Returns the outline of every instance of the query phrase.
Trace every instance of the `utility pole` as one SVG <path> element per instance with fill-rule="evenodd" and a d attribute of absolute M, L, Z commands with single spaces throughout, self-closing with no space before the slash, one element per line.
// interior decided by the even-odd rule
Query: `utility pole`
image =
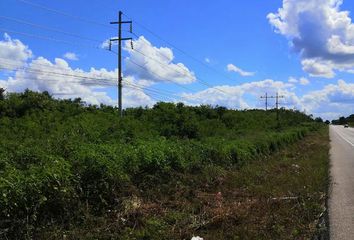
<path fill-rule="evenodd" d="M 276 101 L 276 118 L 278 122 L 279 125 L 279 100 L 280 98 L 284 98 L 284 96 L 280 96 L 278 92 L 277 91 L 276 96 L 268 96 L 267 92 L 265 95 L 266 96 L 262 96 L 259 98 L 264 98 L 266 103 L 265 102 L 266 106 L 266 112 L 268 109 L 268 99 L 274 99 L 275 97 Z"/>
<path fill-rule="evenodd" d="M 278 124 L 279 122 L 279 98 L 284 98 L 284 96 L 279 96 L 279 94 L 277 91 L 276 95 L 275 99 L 276 97 L 276 104 L 277 118 Z"/>
<path fill-rule="evenodd" d="M 271 98 L 269 97 L 268 96 L 267 91 L 265 95 L 266 96 L 262 96 L 259 98 L 264 98 L 265 100 L 265 109 L 267 112 L 268 108 L 268 98 Z"/>
<path fill-rule="evenodd" d="M 110 24 L 118 24 L 118 38 L 111 38 L 109 44 L 109 50 L 111 50 L 111 43 L 117 41 L 118 41 L 118 103 L 119 113 L 122 118 L 123 113 L 122 110 L 122 61 L 121 63 L 122 55 L 121 57 L 122 51 L 122 41 L 127 40 L 131 40 L 132 42 L 132 38 L 122 38 L 122 24 L 130 24 L 130 31 L 132 34 L 132 21 L 122 21 L 122 15 L 123 15 L 122 11 L 119 11 L 119 13 L 118 22 L 110 22 Z"/>

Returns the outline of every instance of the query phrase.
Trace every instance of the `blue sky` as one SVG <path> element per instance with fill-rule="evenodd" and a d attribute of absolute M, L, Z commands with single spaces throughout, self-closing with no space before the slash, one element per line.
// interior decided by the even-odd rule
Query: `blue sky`
<path fill-rule="evenodd" d="M 286 97 L 281 101 L 284 107 L 297 109 L 328 119 L 354 113 L 354 28 L 350 12 L 354 10 L 354 4 L 348 0 L 289 0 L 287 5 L 281 1 L 234 1 L 230 0 L 212 1 L 175 1 L 157 0 L 153 1 L 79 0 L 74 1 L 64 0 L 1 0 L 0 8 L 0 85 L 10 91 L 22 91 L 26 88 L 38 91 L 46 90 L 58 97 L 65 98 L 80 97 L 89 103 L 96 104 L 102 103 L 115 105 L 117 96 L 113 81 L 116 76 L 117 56 L 102 48 L 106 40 L 117 35 L 116 26 L 109 25 L 109 21 L 116 21 L 119 9 L 126 14 L 125 20 L 133 20 L 134 36 L 125 30 L 124 36 L 134 38 L 134 51 L 127 45 L 123 53 L 124 59 L 123 69 L 126 85 L 123 96 L 124 106 L 152 105 L 157 100 L 181 101 L 193 105 L 204 104 L 221 105 L 236 109 L 264 107 L 264 103 L 259 97 L 266 93 L 274 95 L 277 91 Z M 99 85 L 100 79 L 108 79 L 110 86 Z M 84 76 L 84 81 L 78 77 L 71 78 L 71 75 Z M 167 41 L 163 41 L 150 32 L 151 31 Z M 63 32 L 77 35 L 82 38 L 73 37 Z M 144 67 L 136 66 L 132 61 Z"/>

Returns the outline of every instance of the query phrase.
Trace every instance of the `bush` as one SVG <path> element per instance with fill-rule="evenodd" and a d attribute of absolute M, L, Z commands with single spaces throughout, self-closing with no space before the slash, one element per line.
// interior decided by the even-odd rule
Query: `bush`
<path fill-rule="evenodd" d="M 55 100 L 47 93 L 26 92 L 1 95 L 0 108 L 0 194 L 0 232 L 9 238 L 33 238 L 37 227 L 58 223 L 69 225 L 73 222 L 80 222 L 87 213 L 100 216 L 109 210 L 122 207 L 122 196 L 135 191 L 141 185 L 151 186 L 162 183 L 175 173 L 197 173 L 202 171 L 206 165 L 218 170 L 232 166 L 241 166 L 254 159 L 263 157 L 304 137 L 308 132 L 317 130 L 319 125 L 306 115 L 297 111 L 281 109 L 281 128 L 274 120 L 276 116 L 274 111 L 267 112 L 259 110 L 235 111 L 220 107 L 203 106 L 193 107 L 170 103 L 158 103 L 152 108 L 134 108 L 125 110 L 125 118 L 119 119 L 117 109 L 107 106 L 85 106 L 80 99 L 70 100 Z M 151 229 L 155 229 L 159 222 L 151 221 Z"/>

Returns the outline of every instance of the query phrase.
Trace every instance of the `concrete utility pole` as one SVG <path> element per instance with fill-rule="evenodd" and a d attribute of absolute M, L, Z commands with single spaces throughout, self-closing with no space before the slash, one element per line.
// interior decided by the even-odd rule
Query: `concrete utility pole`
<path fill-rule="evenodd" d="M 122 110 L 122 64 L 121 60 L 122 56 L 121 57 L 122 51 L 122 41 L 127 40 L 131 40 L 132 42 L 132 38 L 122 38 L 122 24 L 130 24 L 130 31 L 132 34 L 132 21 L 122 21 L 122 17 L 123 13 L 120 11 L 119 10 L 119 15 L 118 22 L 110 22 L 110 24 L 118 24 L 118 38 L 116 38 L 110 39 L 110 51 L 111 49 L 111 42 L 112 42 L 118 41 L 118 103 L 119 113 L 122 118 L 123 113 Z"/>
<path fill-rule="evenodd" d="M 265 95 L 266 96 L 262 96 L 259 98 L 264 98 L 265 100 L 265 109 L 267 112 L 268 108 L 268 98 L 271 98 L 269 97 L 268 96 L 267 91 Z"/>
<path fill-rule="evenodd" d="M 276 96 L 268 96 L 267 92 L 265 95 L 266 96 L 262 96 L 259 98 L 265 99 L 266 105 L 266 112 L 268 109 L 268 99 L 274 99 L 275 97 L 276 101 L 276 111 L 277 117 L 276 117 L 279 124 L 279 100 L 280 98 L 284 98 L 284 96 L 280 96 L 277 91 Z"/>
<path fill-rule="evenodd" d="M 277 120 L 279 124 L 279 98 L 284 98 L 284 96 L 279 96 L 278 91 L 276 94 L 276 98 L 275 96 L 276 100 L 276 104 L 277 116 Z"/>

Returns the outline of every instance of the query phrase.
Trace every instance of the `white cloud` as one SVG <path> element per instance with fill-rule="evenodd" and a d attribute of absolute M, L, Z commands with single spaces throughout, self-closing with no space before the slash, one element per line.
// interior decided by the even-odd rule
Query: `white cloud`
<path fill-rule="evenodd" d="M 339 80 L 336 84 L 332 84 L 326 85 L 323 89 L 309 92 L 300 99 L 304 108 L 315 115 L 330 119 L 334 118 L 338 118 L 339 115 L 348 115 L 354 113 L 354 84 L 345 82 L 344 80 Z"/>
<path fill-rule="evenodd" d="M 61 58 L 57 58 L 53 61 L 40 57 L 33 59 L 31 50 L 18 40 L 12 40 L 7 34 L 4 41 L 0 41 L 1 50 L 0 54 L 6 52 L 15 57 L 22 68 L 12 72 L 6 80 L 0 80 L 0 87 L 6 88 L 10 92 L 20 92 L 27 88 L 36 91 L 47 91 L 59 98 L 73 98 L 80 97 L 89 104 L 103 104 L 117 105 L 116 100 L 109 96 L 103 85 L 116 86 L 117 69 L 113 70 L 91 68 L 87 71 L 77 68 L 72 68 L 68 62 Z M 242 109 L 247 108 L 263 108 L 264 104 L 259 97 L 267 93 L 272 96 L 277 92 L 287 98 L 281 100 L 281 106 L 289 108 L 295 107 L 300 110 L 305 110 L 309 113 L 328 119 L 336 118 L 340 115 L 348 115 L 354 112 L 354 84 L 340 80 L 335 84 L 330 84 L 319 90 L 309 92 L 302 96 L 296 95 L 293 91 L 295 84 L 309 85 L 309 80 L 305 78 L 298 78 L 290 77 L 287 82 L 277 81 L 269 79 L 232 86 L 228 85 L 218 86 L 193 93 L 180 94 L 187 104 L 195 105 L 204 104 L 221 105 L 226 107 Z M 141 86 L 149 87 L 154 83 L 151 78 L 142 78 L 138 73 L 124 76 L 124 107 L 151 106 L 156 101 Z M 163 55 L 165 59 L 173 59 L 172 51 L 167 48 L 157 48 L 150 45 L 151 49 L 144 49 L 149 53 Z M 142 38 L 141 48 L 147 44 Z M 172 99 L 180 99 L 172 95 Z M 175 64 L 169 61 L 170 66 Z M 79 78 L 70 75 L 80 76 Z M 8 46 L 9 50 L 3 46 Z M 168 71 L 167 75 L 172 74 Z M 137 84 L 141 87 L 136 88 Z"/>
<path fill-rule="evenodd" d="M 247 76 L 253 76 L 256 74 L 253 72 L 248 72 L 243 70 L 236 66 L 232 64 L 228 64 L 227 66 L 227 70 L 230 72 L 235 72 L 242 76 L 246 77 Z"/>
<path fill-rule="evenodd" d="M 288 82 L 291 83 L 295 84 L 299 83 L 301 85 L 306 85 L 310 84 L 310 82 L 307 78 L 303 77 L 299 78 L 301 79 L 297 79 L 294 77 L 289 77 Z"/>
<path fill-rule="evenodd" d="M 289 77 L 288 82 L 291 83 L 298 83 L 298 80 L 297 79 L 293 77 Z"/>
<path fill-rule="evenodd" d="M 79 60 L 78 56 L 74 53 L 72 52 L 68 52 L 64 54 L 63 57 L 69 60 L 75 61 Z"/>
<path fill-rule="evenodd" d="M 281 99 L 280 106 L 283 107 L 293 109 L 294 107 L 299 110 L 304 111 L 309 114 L 331 120 L 339 116 L 352 114 L 354 111 L 354 83 L 348 83 L 343 80 L 339 80 L 336 84 L 328 84 L 319 90 L 311 91 L 301 96 L 295 94 L 292 90 L 293 84 L 268 79 L 261 81 L 246 83 L 236 86 L 218 86 L 216 87 L 224 92 L 211 88 L 191 94 L 183 94 L 182 96 L 189 100 L 185 102 L 192 105 L 204 104 L 220 105 L 235 109 L 254 108 L 263 108 L 264 104 L 259 97 L 265 94 L 273 95 L 277 92 L 281 95 L 285 95 L 285 99 Z M 297 83 L 307 83 L 306 78 L 300 78 Z M 270 107 L 274 107 L 274 102 L 270 102 Z"/>
<path fill-rule="evenodd" d="M 17 68 L 22 67 L 25 63 L 26 61 L 32 57 L 32 51 L 25 45 L 19 40 L 15 39 L 11 39 L 9 35 L 5 33 L 4 36 L 4 41 L 0 41 L 0 66 L 1 68 L 5 68 L 8 70 L 13 70 Z"/>
<path fill-rule="evenodd" d="M 210 59 L 209 58 L 205 58 L 204 60 L 206 63 L 210 63 Z"/>
<path fill-rule="evenodd" d="M 33 53 L 18 40 L 12 40 L 7 35 L 4 41 L 0 41 L 0 45 L 4 51 L 0 51 L 0 54 L 4 52 L 9 52 L 17 58 L 23 67 L 17 70 L 9 77 L 5 80 L 0 80 L 0 87 L 5 88 L 9 92 L 19 92 L 23 91 L 27 88 L 34 91 L 46 91 L 58 98 L 75 98 L 80 97 L 84 101 L 90 104 L 100 104 L 117 105 L 116 100 L 111 98 L 107 93 L 106 87 L 111 87 L 116 85 L 117 80 L 117 69 L 110 71 L 103 68 L 99 69 L 91 68 L 88 72 L 78 68 L 74 69 L 63 59 L 57 58 L 52 62 L 42 56 L 35 59 L 28 59 Z M 151 106 L 154 102 L 141 88 L 135 89 L 129 87 L 128 84 L 143 84 L 148 85 L 148 83 L 141 80 L 136 80 L 130 76 L 124 77 L 124 89 L 123 93 L 124 97 L 123 107 L 142 106 L 148 105 Z M 21 51 L 29 54 L 19 54 Z M 12 51 L 15 45 L 16 51 Z"/>
<path fill-rule="evenodd" d="M 333 69 L 333 65 L 330 61 L 326 61 L 322 60 L 319 58 L 314 58 L 310 59 L 305 59 L 301 61 L 303 68 L 304 71 L 310 74 L 310 76 L 314 77 L 318 77 L 333 78 L 335 75 L 335 73 Z"/>
<path fill-rule="evenodd" d="M 199 92 L 193 93 L 184 93 L 182 96 L 187 99 L 188 99 L 188 103 L 193 105 L 202 104 L 221 105 L 230 108 L 242 109 L 247 108 L 254 108 L 263 107 L 263 103 L 260 102 L 260 96 L 264 95 L 267 91 L 268 94 L 274 94 L 278 91 L 280 95 L 286 95 L 287 97 L 286 101 L 283 102 L 284 106 L 289 106 L 298 105 L 299 100 L 294 93 L 290 92 L 290 90 L 293 86 L 293 84 L 276 81 L 269 79 L 265 80 L 247 83 L 235 86 L 225 85 L 207 89 Z"/>
<path fill-rule="evenodd" d="M 87 103 L 100 105 L 100 103 L 109 104 L 113 103 L 111 98 L 104 92 L 95 90 L 95 86 L 99 86 L 100 83 L 96 80 L 90 78 L 95 78 L 103 75 L 112 77 L 115 72 L 109 72 L 104 69 L 99 70 L 91 69 L 88 73 L 80 69 L 72 69 L 64 59 L 56 58 L 53 63 L 43 57 L 39 57 L 28 64 L 28 68 L 17 70 L 14 76 L 9 78 L 7 81 L 3 81 L 2 84 L 6 86 L 7 91 L 12 92 L 19 92 L 23 91 L 27 88 L 36 91 L 46 91 L 60 98 L 71 98 L 80 97 Z M 80 76 L 80 78 L 74 77 L 75 76 Z"/>
<path fill-rule="evenodd" d="M 166 47 L 161 47 L 159 48 L 152 45 L 148 40 L 142 36 L 137 40 L 133 41 L 134 49 L 131 49 L 130 42 L 126 42 L 125 50 L 129 53 L 129 57 L 126 58 L 126 75 L 132 75 L 138 78 L 149 80 L 155 82 L 173 82 L 181 84 L 188 84 L 196 81 L 195 74 L 187 68 L 184 64 L 180 63 L 173 63 L 174 56 L 171 49 Z"/>
<path fill-rule="evenodd" d="M 339 10 L 344 0 L 283 0 L 283 7 L 279 8 L 277 13 L 270 13 L 267 17 L 270 23 L 275 29 L 276 32 L 287 37 L 289 40 L 293 49 L 301 55 L 302 60 L 303 70 L 307 72 L 312 76 L 319 77 L 334 78 L 336 70 L 345 71 L 354 68 L 354 26 L 348 12 Z"/>
<path fill-rule="evenodd" d="M 299 79 L 299 83 L 302 85 L 306 85 L 310 84 L 310 81 L 306 78 L 303 77 Z"/>
<path fill-rule="evenodd" d="M 109 49 L 110 44 L 110 40 L 108 39 L 104 41 L 103 41 L 101 45 L 100 44 L 100 48 L 105 49 Z M 112 44 L 114 43 L 113 41 Z"/>
<path fill-rule="evenodd" d="M 109 105 L 117 105 L 117 101 L 108 96 L 105 87 L 111 87 L 116 85 L 117 68 L 115 71 L 109 71 L 103 68 L 99 69 L 91 68 L 88 72 L 81 69 L 72 69 L 64 59 L 56 58 L 53 63 L 43 57 L 39 57 L 30 63 L 28 68 L 16 71 L 15 75 L 6 81 L 0 81 L 0 86 L 4 86 L 9 92 L 19 92 L 23 91 L 27 88 L 36 91 L 47 91 L 56 97 L 61 98 L 73 98 L 80 97 L 85 102 L 98 105 L 102 103 Z M 145 94 L 142 88 L 131 88 L 129 84 L 136 84 L 143 85 L 132 77 L 127 76 L 124 80 L 124 89 L 123 94 L 124 98 L 123 107 L 143 106 L 147 105 L 151 106 L 154 102 L 147 94 Z"/>

